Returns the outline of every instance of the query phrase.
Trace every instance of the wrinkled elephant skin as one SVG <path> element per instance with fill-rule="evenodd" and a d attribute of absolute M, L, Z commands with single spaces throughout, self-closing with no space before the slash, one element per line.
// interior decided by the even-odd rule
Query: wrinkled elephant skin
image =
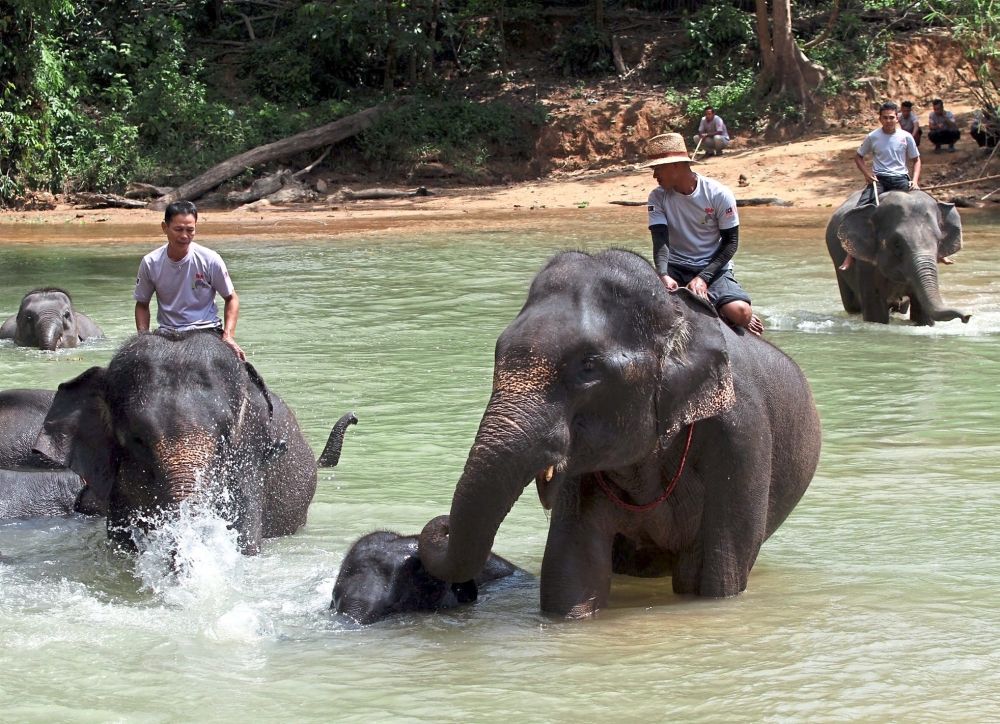
<path fill-rule="evenodd" d="M 893 191 L 882 194 L 878 205 L 855 206 L 862 192 L 855 192 L 831 217 L 826 234 L 827 248 L 833 262 L 843 306 L 849 314 L 860 314 L 867 322 L 888 323 L 892 311 L 904 312 L 908 307 L 911 321 L 919 325 L 932 325 L 936 322 L 957 319 L 967 323 L 970 315 L 945 306 L 940 294 L 938 274 L 938 260 L 956 254 L 962 247 L 962 227 L 958 212 L 953 204 L 940 203 L 923 191 L 915 190 L 908 192 Z M 839 269 L 849 252 L 856 259 L 847 270 Z"/>
<path fill-rule="evenodd" d="M 541 610 L 570 619 L 591 616 L 607 605 L 613 572 L 642 576 L 671 574 L 674 592 L 721 598 L 742 592 L 762 544 L 787 517 L 812 481 L 820 450 L 820 422 L 808 383 L 795 363 L 767 341 L 722 323 L 713 307 L 684 290 L 669 294 L 648 261 L 633 253 L 612 250 L 593 255 L 570 251 L 553 257 L 534 278 L 524 307 L 497 340 L 492 394 L 452 500 L 450 514 L 428 522 L 420 536 L 420 558 L 431 575 L 453 582 L 469 580 L 481 571 L 490 554 L 498 527 L 527 485 L 534 481 L 551 520 L 540 575 Z"/>
<path fill-rule="evenodd" d="M 74 308 L 70 295 L 66 291 L 56 288 L 43 288 L 28 292 L 22 299 L 17 313 L 6 320 L 0 328 L 0 339 L 13 339 L 18 346 L 36 347 L 50 351 L 57 349 L 77 347 L 83 341 L 104 336 L 102 330 L 86 315 Z"/>
<path fill-rule="evenodd" d="M 35 442 L 35 449 L 59 465 L 67 465 L 84 478 L 97 496 L 107 500 L 108 534 L 120 543 L 131 545 L 130 526 L 149 528 L 163 511 L 173 510 L 184 500 L 195 498 L 209 502 L 237 530 L 242 551 L 255 554 L 264 538 L 291 534 L 305 523 L 307 510 L 316 488 L 317 470 L 315 459 L 290 409 L 266 385 L 252 365 L 240 361 L 220 338 L 211 332 L 163 333 L 136 335 L 119 349 L 106 368 L 93 367 L 74 379 L 60 385 Z M 88 434 L 91 438 L 83 447 L 79 443 Z"/>
<path fill-rule="evenodd" d="M 84 481 L 76 474 L 68 470 L 0 470 L 0 520 L 7 519 L 70 515 L 76 512 L 77 502 L 85 487 Z"/>
<path fill-rule="evenodd" d="M 404 536 L 388 531 L 378 531 L 362 537 L 354 543 L 343 561 L 333 592 L 331 609 L 361 625 L 370 625 L 393 615 L 409 612 L 446 610 L 476 601 L 479 589 L 483 584 L 507 577 L 520 570 L 504 558 L 491 554 L 482 571 L 472 580 L 461 583 L 448 583 L 432 576 L 425 570 L 419 558 L 417 536 Z"/>

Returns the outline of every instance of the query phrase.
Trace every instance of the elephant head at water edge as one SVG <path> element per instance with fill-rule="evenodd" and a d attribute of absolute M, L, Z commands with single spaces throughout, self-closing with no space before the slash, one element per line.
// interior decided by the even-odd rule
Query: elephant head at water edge
<path fill-rule="evenodd" d="M 809 385 L 797 365 L 769 342 L 723 323 L 709 303 L 683 290 L 668 293 L 647 260 L 628 251 L 612 250 L 593 255 L 571 251 L 554 256 L 535 277 L 522 310 L 497 340 L 492 393 L 447 514 L 426 524 L 419 541 L 420 558 L 431 575 L 453 582 L 473 580 L 488 559 L 499 526 L 528 483 L 535 482 L 541 505 L 551 513 L 540 579 L 541 610 L 571 619 L 590 616 L 607 605 L 613 572 L 640 576 L 671 575 L 675 593 L 727 597 L 743 592 L 761 546 L 790 513 L 810 483 L 820 455 L 820 423 Z"/>
<path fill-rule="evenodd" d="M 264 538 L 291 534 L 303 525 L 317 484 L 317 463 L 293 413 L 250 364 L 240 360 L 218 335 L 206 331 L 170 332 L 161 331 L 134 336 L 117 351 L 106 368 L 95 367 L 59 386 L 35 441 L 35 450 L 60 465 L 68 466 L 86 480 L 96 500 L 107 500 L 108 535 L 122 544 L 132 545 L 132 528 L 149 529 L 186 500 L 204 501 L 220 513 L 237 532 L 242 552 L 256 554 Z M 349 412 L 335 425 L 325 458 L 336 461 L 346 426 L 357 419 Z"/>
<path fill-rule="evenodd" d="M 938 261 L 958 252 L 962 246 L 962 227 L 957 209 L 953 204 L 941 203 L 922 190 L 892 191 L 882 194 L 878 204 L 856 206 L 862 192 L 856 192 L 833 214 L 827 228 L 826 243 L 835 267 L 842 302 L 846 312 L 853 314 L 861 313 L 864 321 L 888 324 L 891 310 L 905 311 L 908 305 L 911 320 L 917 325 L 929 325 L 958 318 L 967 323 L 970 315 L 944 305 L 939 288 Z M 840 268 L 849 252 L 857 260 L 847 269 Z"/>

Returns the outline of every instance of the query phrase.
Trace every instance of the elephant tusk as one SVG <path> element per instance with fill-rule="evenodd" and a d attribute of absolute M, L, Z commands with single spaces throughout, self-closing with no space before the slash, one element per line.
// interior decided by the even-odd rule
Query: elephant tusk
<path fill-rule="evenodd" d="M 545 471 L 544 476 L 545 482 L 551 482 L 555 474 L 555 465 L 550 465 Z"/>

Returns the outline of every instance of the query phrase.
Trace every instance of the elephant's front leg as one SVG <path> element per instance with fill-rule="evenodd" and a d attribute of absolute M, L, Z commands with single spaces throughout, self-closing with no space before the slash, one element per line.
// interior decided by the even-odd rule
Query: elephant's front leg
<path fill-rule="evenodd" d="M 540 591 L 542 612 L 573 619 L 590 617 L 607 605 L 610 590 L 612 563 L 613 532 L 607 532 L 577 516 L 562 516 L 556 515 L 551 522 L 542 565 Z"/>
<path fill-rule="evenodd" d="M 859 261 L 857 272 L 858 286 L 861 298 L 861 311 L 864 321 L 877 323 L 888 324 L 890 316 L 887 296 L 885 292 L 885 279 L 874 266 L 868 263 Z"/>

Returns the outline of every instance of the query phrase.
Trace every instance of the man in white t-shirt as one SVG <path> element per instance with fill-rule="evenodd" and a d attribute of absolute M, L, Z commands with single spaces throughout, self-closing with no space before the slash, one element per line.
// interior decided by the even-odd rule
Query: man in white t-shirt
<path fill-rule="evenodd" d="M 138 332 L 149 332 L 151 317 L 149 303 L 155 292 L 157 300 L 157 322 L 160 328 L 181 331 L 197 329 L 217 332 L 242 360 L 246 355 L 234 339 L 239 311 L 239 299 L 220 254 L 194 242 L 198 213 L 194 204 L 188 201 L 178 201 L 167 206 L 161 227 L 167 238 L 166 244 L 144 256 L 140 264 L 134 292 L 136 328 Z M 219 318 L 215 297 L 218 293 L 224 300 L 223 320 Z"/>
<path fill-rule="evenodd" d="M 763 323 L 753 312 L 750 298 L 734 277 L 732 259 L 738 247 L 739 221 L 735 197 L 730 189 L 719 182 L 693 172 L 683 137 L 676 132 L 650 138 L 646 148 L 648 160 L 643 167 L 651 168 L 658 185 L 650 194 L 647 202 L 648 226 L 652 236 L 654 262 L 657 273 L 668 290 L 675 291 L 681 284 L 695 294 L 710 300 L 722 318 L 735 327 L 740 327 L 758 335 L 763 332 Z"/>
<path fill-rule="evenodd" d="M 699 124 L 698 132 L 693 138 L 693 142 L 701 145 L 707 155 L 721 155 L 723 149 L 730 143 L 730 137 L 723 119 L 715 114 L 713 107 L 709 106 L 704 109 L 704 115 Z"/>
<path fill-rule="evenodd" d="M 878 202 L 875 195 L 891 191 L 907 191 L 919 188 L 921 165 L 920 154 L 912 135 L 897 126 L 897 106 L 891 102 L 885 102 L 879 109 L 880 128 L 869 133 L 858 148 L 854 161 L 867 183 L 857 203 L 858 207 Z M 853 265 L 854 259 L 849 254 L 839 268 L 846 271 Z M 873 157 L 872 170 L 867 167 L 865 158 L 869 152 Z M 907 164 L 908 160 L 913 160 L 913 176 L 909 175 Z"/>

